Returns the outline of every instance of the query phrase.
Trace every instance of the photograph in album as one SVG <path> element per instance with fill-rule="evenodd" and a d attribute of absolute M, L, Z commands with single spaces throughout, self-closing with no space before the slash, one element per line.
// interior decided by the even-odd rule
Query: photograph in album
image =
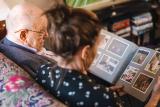
<path fill-rule="evenodd" d="M 142 91 L 140 92 L 145 93 L 149 87 L 151 83 L 153 80 L 153 78 L 146 75 L 142 73 L 140 74 L 139 75 L 134 84 L 133 83 L 133 87 L 139 91 Z"/>
<path fill-rule="evenodd" d="M 136 63 L 137 64 L 141 64 L 139 65 L 143 64 L 143 63 L 148 55 L 149 55 L 149 52 L 144 50 L 138 50 L 138 51 L 134 57 L 133 56 L 132 62 Z"/>
<path fill-rule="evenodd" d="M 130 85 L 133 81 L 133 80 L 138 72 L 138 69 L 134 68 L 135 67 L 128 66 L 122 75 L 120 79 L 124 81 L 129 83 Z"/>
<path fill-rule="evenodd" d="M 149 62 L 146 66 L 145 70 L 151 73 L 156 74 L 158 70 L 159 72 L 160 68 L 160 53 L 159 52 L 155 53 L 155 54 L 152 58 L 150 62 L 149 60 Z"/>
<path fill-rule="evenodd" d="M 110 74 L 112 74 L 117 66 L 119 62 L 120 61 L 118 61 L 115 59 L 106 55 L 103 55 L 97 65 L 97 67 L 98 67 L 102 70 Z"/>
<path fill-rule="evenodd" d="M 105 49 L 106 46 L 108 41 L 110 38 L 111 37 L 107 37 L 103 36 L 101 39 L 103 40 L 100 42 L 99 46 L 101 49 Z"/>
<path fill-rule="evenodd" d="M 112 52 L 114 54 L 119 56 L 123 56 L 123 55 L 125 52 L 128 46 L 128 44 L 123 43 L 123 42 L 116 39 L 113 39 L 111 43 L 108 48 L 108 51 Z"/>

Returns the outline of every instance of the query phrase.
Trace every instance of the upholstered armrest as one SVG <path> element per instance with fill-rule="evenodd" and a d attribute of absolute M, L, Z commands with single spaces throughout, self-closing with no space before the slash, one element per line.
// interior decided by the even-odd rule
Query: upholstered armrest
<path fill-rule="evenodd" d="M 10 60 L 2 54 L 0 52 L 0 106 L 3 107 L 67 107 L 64 105 L 53 97 L 53 96 L 50 95 L 39 86 L 28 74 L 17 65 Z"/>

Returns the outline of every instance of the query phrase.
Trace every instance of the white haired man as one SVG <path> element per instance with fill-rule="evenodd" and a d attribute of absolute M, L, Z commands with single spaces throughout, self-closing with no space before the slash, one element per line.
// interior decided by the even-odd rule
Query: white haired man
<path fill-rule="evenodd" d="M 27 3 L 21 3 L 23 4 L 16 5 L 10 12 L 6 20 L 7 35 L 6 36 L 0 43 L 0 51 L 6 55 L 8 57 L 15 62 L 20 66 L 33 75 L 39 65 L 46 63 L 48 63 L 48 61 L 52 61 L 49 58 L 43 57 L 45 53 L 46 53 L 45 48 L 43 48 L 45 39 L 48 35 L 47 30 L 47 26 L 48 22 L 46 17 L 47 16 L 43 15 L 43 10 L 42 10 L 34 5 Z M 39 54 L 43 55 L 43 56 L 37 55 Z M 27 61 L 31 61 L 33 63 L 31 63 Z"/>

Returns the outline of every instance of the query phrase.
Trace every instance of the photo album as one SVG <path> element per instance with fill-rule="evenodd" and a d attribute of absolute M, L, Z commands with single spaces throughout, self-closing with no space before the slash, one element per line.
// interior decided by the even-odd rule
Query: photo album
<path fill-rule="evenodd" d="M 101 41 L 99 45 L 97 54 L 90 68 L 90 72 L 95 75 L 104 80 L 112 84 L 117 84 L 124 85 L 124 90 L 129 94 L 133 96 L 142 101 L 145 101 L 149 96 L 152 90 L 157 78 L 160 73 L 160 52 L 154 50 L 149 48 L 136 46 L 136 44 L 132 42 L 117 36 L 118 35 L 109 32 L 105 30 L 102 30 L 101 33 L 101 38 L 100 36 Z"/>

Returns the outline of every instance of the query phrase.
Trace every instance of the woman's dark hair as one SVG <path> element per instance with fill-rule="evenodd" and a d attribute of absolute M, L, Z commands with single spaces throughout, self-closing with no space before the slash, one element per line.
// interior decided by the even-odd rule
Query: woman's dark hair
<path fill-rule="evenodd" d="M 49 22 L 49 39 L 47 44 L 48 44 L 50 49 L 56 54 L 65 58 L 71 55 L 73 55 L 83 46 L 88 45 L 92 46 L 95 42 L 97 36 L 98 36 L 101 29 L 101 26 L 99 21 L 95 14 L 92 13 L 86 10 L 78 8 L 70 8 L 66 6 L 59 6 L 55 8 L 47 11 L 46 10 L 45 15 L 47 15 Z"/>

